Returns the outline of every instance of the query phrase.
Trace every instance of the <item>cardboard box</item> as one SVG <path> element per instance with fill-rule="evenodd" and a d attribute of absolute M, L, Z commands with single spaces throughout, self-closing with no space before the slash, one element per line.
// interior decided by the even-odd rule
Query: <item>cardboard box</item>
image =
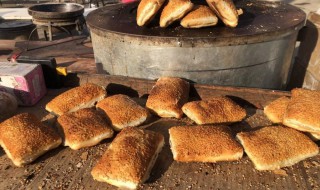
<path fill-rule="evenodd" d="M 47 92 L 44 80 L 42 69 L 40 65 L 34 64 L 27 64 L 4 62 L 0 63 L 0 91 L 4 91 L 14 95 L 17 99 L 19 105 L 27 106 L 31 106 L 38 102 Z"/>

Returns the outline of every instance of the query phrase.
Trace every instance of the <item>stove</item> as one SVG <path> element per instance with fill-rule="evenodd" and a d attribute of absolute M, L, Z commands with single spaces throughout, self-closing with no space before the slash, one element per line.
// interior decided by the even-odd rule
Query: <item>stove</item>
<path fill-rule="evenodd" d="M 52 41 L 53 37 L 53 33 L 59 31 L 64 32 L 71 36 L 74 29 L 80 34 L 83 32 L 86 27 L 85 19 L 83 15 L 84 11 L 84 6 L 74 3 L 56 3 L 54 4 L 39 4 L 29 7 L 28 12 L 32 17 L 32 22 L 38 27 L 34 31 L 38 29 L 43 29 L 46 40 Z M 30 37 L 33 34 L 31 33 Z"/>
<path fill-rule="evenodd" d="M 239 18 L 239 25 L 235 28 L 229 28 L 220 23 L 214 27 L 195 29 L 185 29 L 177 22 L 167 28 L 159 28 L 159 13 L 147 27 L 139 27 L 136 23 L 136 15 L 138 2 L 127 4 L 121 4 L 100 8 L 90 13 L 87 17 L 87 23 L 90 29 L 96 63 L 100 73 L 151 79 L 155 79 L 161 76 L 174 76 L 184 78 L 197 83 L 233 86 L 240 86 L 278 89 L 282 89 L 286 87 L 291 66 L 291 62 L 298 32 L 304 24 L 306 15 L 303 11 L 291 5 L 280 2 L 239 0 L 235 2 L 237 8 L 242 8 L 244 13 Z M 199 0 L 194 4 L 203 4 Z"/>

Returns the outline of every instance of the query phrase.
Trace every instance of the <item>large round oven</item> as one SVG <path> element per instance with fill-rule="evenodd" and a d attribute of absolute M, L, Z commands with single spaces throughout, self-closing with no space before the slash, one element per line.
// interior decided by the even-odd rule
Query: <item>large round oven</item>
<path fill-rule="evenodd" d="M 244 14 L 239 17 L 239 25 L 235 28 L 229 28 L 220 23 L 215 27 L 196 29 L 186 29 L 176 23 L 167 28 L 159 28 L 159 18 L 155 18 L 148 27 L 139 27 L 136 23 L 136 13 L 138 2 L 127 4 L 121 4 L 100 8 L 90 13 L 87 17 L 87 23 L 90 28 L 96 63 L 100 72 L 116 75 L 153 79 L 163 76 L 175 76 L 185 78 L 198 83 L 224 85 L 282 89 L 286 86 L 297 36 L 299 29 L 304 25 L 305 13 L 301 10 L 293 6 L 279 2 L 247 1 L 236 1 L 236 7 L 243 9 Z"/>

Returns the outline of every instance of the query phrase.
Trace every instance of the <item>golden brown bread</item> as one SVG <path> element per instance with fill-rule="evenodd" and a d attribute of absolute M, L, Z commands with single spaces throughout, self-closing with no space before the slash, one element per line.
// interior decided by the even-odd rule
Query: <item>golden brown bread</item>
<path fill-rule="evenodd" d="M 264 109 L 264 113 L 268 118 L 268 119 L 274 123 L 281 123 L 283 122 L 283 118 L 286 111 L 288 105 L 290 101 L 290 98 L 285 96 L 283 96 L 273 101 L 267 105 Z"/>
<path fill-rule="evenodd" d="M 141 26 L 147 25 L 155 16 L 160 8 L 164 4 L 165 0 L 141 0 L 138 6 L 137 13 L 137 19 L 136 17 L 137 23 L 140 27 Z"/>
<path fill-rule="evenodd" d="M 189 83 L 183 79 L 171 77 L 162 77 L 157 80 L 155 85 L 151 90 L 148 98 L 146 103 L 146 107 L 156 114 L 161 117 L 170 117 L 181 118 L 183 115 L 181 108 L 188 100 L 189 94 Z"/>
<path fill-rule="evenodd" d="M 238 12 L 232 0 L 206 0 L 209 6 L 224 23 L 227 26 L 232 27 L 236 27 L 238 24 Z"/>
<path fill-rule="evenodd" d="M 180 23 L 183 27 L 188 28 L 198 28 L 212 26 L 216 25 L 218 21 L 218 19 L 214 12 L 207 6 L 202 5 L 198 5 L 182 19 Z"/>
<path fill-rule="evenodd" d="M 272 170 L 279 169 L 282 167 L 290 166 L 295 164 L 304 159 L 314 156 L 318 154 L 319 150 L 318 146 L 304 134 L 293 129 L 282 126 L 268 126 L 258 130 L 250 132 L 242 132 L 237 134 L 237 137 L 243 146 L 246 153 L 251 160 L 254 164 L 257 170 Z"/>
<path fill-rule="evenodd" d="M 239 160 L 243 154 L 243 150 L 241 146 L 232 136 L 230 128 L 227 126 L 177 126 L 169 129 L 170 139 L 170 144 L 174 159 L 175 160 L 183 162 L 209 162 L 226 161 Z"/>
<path fill-rule="evenodd" d="M 284 116 L 283 124 L 290 127 L 294 128 L 298 130 L 304 131 L 320 135 L 320 119 L 319 115 L 320 101 L 320 91 L 315 91 L 304 89 L 294 89 L 291 91 L 292 95 L 291 100 L 287 108 L 286 112 Z"/>
<path fill-rule="evenodd" d="M 198 124 L 204 124 L 223 123 L 227 123 L 236 122 L 240 121 L 245 118 L 246 114 L 246 110 L 241 107 L 230 99 L 231 98 L 223 97 L 215 97 L 217 98 L 212 98 L 209 100 L 195 101 L 186 103 L 182 108 L 183 111 L 187 116 Z"/>
<path fill-rule="evenodd" d="M 13 162 L 17 166 L 22 166 L 31 162 L 49 150 L 58 147 L 62 141 L 60 136 L 50 127 L 46 126 L 38 119 L 33 114 L 27 113 L 23 113 L 14 116 L 6 120 L 0 124 L 0 144 L 3 148 L 7 155 Z"/>
<path fill-rule="evenodd" d="M 95 103 L 105 98 L 106 94 L 106 90 L 102 87 L 94 84 L 88 83 L 77 87 L 73 88 L 59 95 L 50 101 L 46 106 L 46 110 L 50 112 L 54 112 L 57 115 L 61 115 L 65 113 L 70 112 L 77 111 L 78 109 L 92 107 L 96 104 Z"/>
<path fill-rule="evenodd" d="M 290 102 L 290 98 L 288 97 L 283 96 L 275 100 L 269 104 L 264 108 L 264 112 L 268 119 L 274 123 L 283 123 L 284 114 L 286 113 L 287 107 L 288 106 Z M 319 134 L 311 133 L 306 132 L 306 135 L 310 137 L 311 139 L 315 141 L 320 140 L 320 136 Z"/>
<path fill-rule="evenodd" d="M 173 23 L 173 22 L 182 18 L 190 11 L 191 11 L 193 7 L 193 3 L 189 0 L 169 0 L 168 4 L 166 5 L 165 6 L 161 14 L 160 19 L 160 27 L 166 27 Z"/>
<path fill-rule="evenodd" d="M 162 134 L 154 132 L 133 127 L 129 127 L 123 129 L 116 137 L 93 169 L 91 173 L 94 179 L 99 181 L 106 182 L 121 188 L 136 189 L 138 185 L 146 181 L 156 160 L 157 156 L 160 152 L 164 144 L 164 138 Z"/>
<path fill-rule="evenodd" d="M 109 138 L 113 136 L 113 131 L 103 116 L 94 109 L 90 108 L 85 108 L 79 110 L 75 112 L 67 113 L 61 116 L 57 119 L 60 130 L 63 134 L 64 138 L 64 146 L 68 146 L 72 149 L 76 150 L 85 147 L 93 146 L 97 144 L 104 139 Z"/>
<path fill-rule="evenodd" d="M 146 121 L 148 117 L 148 110 L 141 106 L 129 97 L 125 95 L 119 94 L 118 95 L 114 95 L 106 98 L 99 102 L 96 106 L 96 107 L 104 112 L 107 116 L 114 129 L 114 130 L 119 131 L 126 127 L 135 127 L 140 125 Z"/>

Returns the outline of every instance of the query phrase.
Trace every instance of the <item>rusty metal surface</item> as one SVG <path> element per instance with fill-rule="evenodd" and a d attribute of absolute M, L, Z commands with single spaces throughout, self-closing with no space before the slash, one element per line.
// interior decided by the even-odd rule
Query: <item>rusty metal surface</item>
<path fill-rule="evenodd" d="M 33 18 L 37 18 L 39 19 L 43 18 L 52 19 L 60 19 L 81 16 L 84 12 L 84 6 L 74 3 L 55 3 L 53 4 L 37 4 L 32 6 L 28 8 L 28 12 Z"/>
<path fill-rule="evenodd" d="M 142 40 L 160 40 L 169 42 L 173 38 L 180 38 L 186 41 L 191 41 L 195 45 L 206 42 L 223 42 L 223 45 L 229 45 L 253 43 L 257 42 L 268 41 L 290 34 L 298 30 L 303 26 L 305 18 L 305 13 L 301 10 L 291 5 L 279 2 L 261 1 L 247 1 L 241 0 L 236 2 L 236 8 L 243 8 L 244 14 L 239 16 L 239 25 L 235 28 L 226 27 L 220 22 L 218 26 L 198 29 L 186 29 L 179 25 L 179 23 L 175 23 L 167 28 L 159 28 L 159 14 L 147 27 L 139 27 L 136 23 L 136 13 L 138 2 L 136 2 L 129 4 L 119 4 L 100 8 L 90 13 L 87 17 L 87 23 L 96 33 L 100 31 L 99 35 L 103 35 L 103 33 L 108 32 L 136 37 Z M 198 0 L 194 4 L 201 4 Z"/>
<path fill-rule="evenodd" d="M 277 189 L 281 190 L 320 189 L 320 155 L 304 160 L 293 166 L 274 171 L 256 171 L 250 159 L 245 155 L 240 161 L 211 163 L 182 163 L 174 161 L 170 150 L 168 129 L 173 126 L 192 123 L 187 117 L 180 120 L 174 119 L 162 119 L 155 117 L 141 127 L 162 133 L 165 137 L 165 145 L 158 158 L 146 183 L 142 185 L 139 189 L 205 189 L 253 189 Z M 112 140 L 108 139 L 95 146 L 81 149 L 76 151 L 62 146 L 47 153 L 39 158 L 33 163 L 21 168 L 15 167 L 0 147 L 0 189 L 75 189 L 79 190 L 86 189 L 119 189 L 106 183 L 94 181 L 90 173 L 93 167 L 104 152 Z M 248 110 L 248 117 L 242 122 L 231 125 L 234 134 L 240 131 L 246 131 L 256 127 L 271 124 L 264 115 L 261 108 L 274 99 L 284 95 L 290 96 L 288 92 L 255 89 L 200 85 L 194 85 L 191 89 L 191 99 L 205 99 L 215 96 L 228 95 Z M 154 85 L 154 81 L 115 76 L 99 75 L 79 75 L 80 83 L 90 82 L 105 86 L 108 91 L 109 95 L 119 93 L 128 94 L 143 105 L 146 99 L 146 95 Z M 45 104 L 66 89 L 60 90 L 49 90 L 48 94 L 34 107 L 25 107 L 19 108 L 19 112 L 30 112 L 36 114 L 46 125 L 55 126 L 55 118 L 44 110 Z"/>
<path fill-rule="evenodd" d="M 242 45 L 233 45 L 217 46 L 215 42 L 210 42 L 202 43 L 202 40 L 196 40 L 191 44 L 180 38 L 172 39 L 168 43 L 161 40 L 153 40 L 149 38 L 145 40 L 141 40 L 131 36 L 105 32 L 104 36 L 91 30 L 91 34 L 95 60 L 97 65 L 98 73 L 107 73 L 113 75 L 119 75 L 140 78 L 155 79 L 164 76 L 172 76 L 185 78 L 198 83 L 205 84 L 210 84 L 236 86 L 256 87 L 272 89 L 285 89 L 286 87 L 293 51 L 295 46 L 297 31 L 290 35 L 276 39 L 272 41 Z M 193 44 L 198 43 L 198 45 Z"/>

